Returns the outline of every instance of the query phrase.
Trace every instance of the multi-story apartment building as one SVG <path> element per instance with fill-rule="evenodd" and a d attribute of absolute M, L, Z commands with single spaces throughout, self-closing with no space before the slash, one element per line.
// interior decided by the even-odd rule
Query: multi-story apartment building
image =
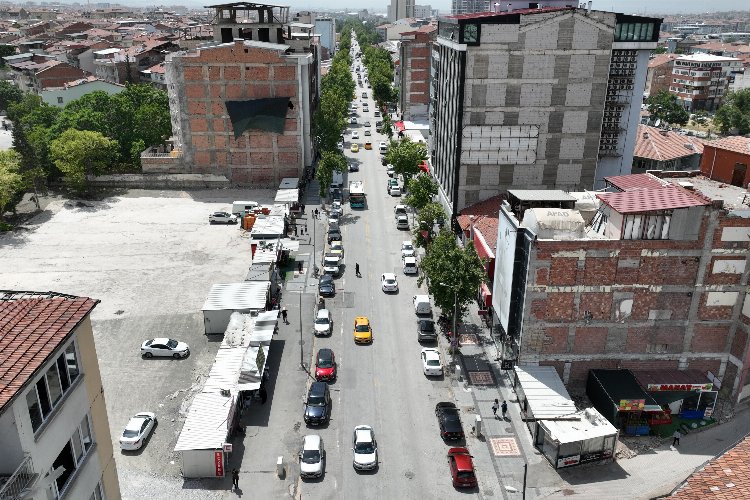
<path fill-rule="evenodd" d="M 314 22 L 315 30 L 315 34 L 319 35 L 320 45 L 326 49 L 327 49 L 329 57 L 332 58 L 335 52 L 336 44 L 336 22 L 335 18 L 327 17 L 316 17 Z"/>
<path fill-rule="evenodd" d="M 419 18 L 427 18 L 432 17 L 433 13 L 433 9 L 432 9 L 431 5 L 414 5 L 414 17 Z"/>
<path fill-rule="evenodd" d="M 586 379 L 589 369 L 672 370 L 697 370 L 703 374 L 703 383 L 712 383 L 736 401 L 750 396 L 750 296 L 747 292 L 750 273 L 746 262 L 750 245 L 750 221 L 742 189 L 698 176 L 664 172 L 665 179 L 648 174 L 607 177 L 612 192 L 596 194 L 602 205 L 588 225 L 562 192 L 553 197 L 544 191 L 511 191 L 500 212 L 492 306 L 505 349 L 504 358 L 524 363 L 555 366 L 566 383 L 579 384 Z M 556 204 L 543 201 L 555 198 Z"/>
<path fill-rule="evenodd" d="M 89 298 L 51 293 L 0 291 L 0 371 L 2 375 L 0 387 L 0 498 L 45 500 L 63 498 L 75 499 L 116 500 L 121 498 L 105 402 L 105 395 L 100 375 L 90 316 L 98 301 Z"/>
<path fill-rule="evenodd" d="M 674 62 L 680 55 L 666 53 L 654 55 L 649 61 L 648 65 L 644 95 L 647 96 L 652 96 L 662 91 L 668 91 L 672 81 L 672 77 Z"/>
<path fill-rule="evenodd" d="M 400 19 L 415 17 L 414 10 L 415 5 L 413 0 L 391 0 L 388 9 L 388 19 L 390 22 L 394 22 Z"/>
<path fill-rule="evenodd" d="M 680 103 L 689 111 L 706 110 L 712 111 L 719 107 L 733 78 L 733 74 L 742 70 L 742 65 L 740 59 L 703 53 L 698 53 L 678 57 L 674 62 L 672 76 L 669 91 L 675 95 Z"/>
<path fill-rule="evenodd" d="M 213 174 L 225 177 L 234 185 L 261 187 L 277 186 L 283 177 L 300 177 L 313 162 L 312 117 L 318 105 L 320 87 L 319 46 L 315 43 L 312 24 L 303 26 L 301 32 L 293 32 L 288 19 L 289 7 L 239 2 L 213 6 L 214 43 L 203 45 L 194 50 L 170 54 L 166 63 L 166 77 L 174 137 L 172 151 L 164 153 L 147 151 L 141 156 L 144 172 Z"/>
<path fill-rule="evenodd" d="M 452 0 L 451 15 L 460 15 L 484 12 L 490 11 L 492 7 L 492 2 L 489 0 Z"/>
<path fill-rule="evenodd" d="M 426 121 L 428 117 L 431 46 L 436 38 L 437 26 L 433 25 L 426 25 L 414 31 L 406 32 L 401 34 L 401 42 L 399 48 L 400 71 L 399 94 L 399 106 L 403 120 L 418 121 Z"/>
<path fill-rule="evenodd" d="M 433 46 L 430 113 L 430 154 L 434 175 L 440 186 L 440 197 L 449 214 L 454 215 L 464 207 L 498 194 L 509 188 L 584 190 L 602 186 L 604 177 L 630 172 L 648 58 L 658 39 L 660 19 L 569 7 L 564 0 L 545 2 L 546 7 L 440 17 L 437 39 Z"/>

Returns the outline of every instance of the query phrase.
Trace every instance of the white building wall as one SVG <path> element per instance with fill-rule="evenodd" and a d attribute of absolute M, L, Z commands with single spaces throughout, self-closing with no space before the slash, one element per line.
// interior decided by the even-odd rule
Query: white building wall
<path fill-rule="evenodd" d="M 322 19 L 316 19 L 314 24 L 315 26 L 314 32 L 320 35 L 320 44 L 328 50 L 331 56 L 334 56 L 336 39 L 335 24 L 335 19 L 320 18 Z"/>
<path fill-rule="evenodd" d="M 45 103 L 62 108 L 71 102 L 89 93 L 96 91 L 103 91 L 111 95 L 117 94 L 124 90 L 125 86 L 111 84 L 111 83 L 100 81 L 95 81 L 66 88 L 46 90 L 40 92 L 40 96 Z"/>

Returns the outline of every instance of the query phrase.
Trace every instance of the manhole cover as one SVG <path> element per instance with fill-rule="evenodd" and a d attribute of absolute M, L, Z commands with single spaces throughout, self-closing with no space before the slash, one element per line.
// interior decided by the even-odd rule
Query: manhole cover
<path fill-rule="evenodd" d="M 473 386 L 474 385 L 494 385 L 493 378 L 491 372 L 487 371 L 479 371 L 477 372 L 469 372 L 468 375 Z"/>
<path fill-rule="evenodd" d="M 415 475 L 413 471 L 407 470 L 404 474 L 407 479 L 413 479 Z"/>
<path fill-rule="evenodd" d="M 475 345 L 479 343 L 479 340 L 477 335 L 473 334 L 462 334 L 460 335 L 459 336 L 459 343 L 462 345 Z"/>
<path fill-rule="evenodd" d="M 511 437 L 507 437 L 505 438 L 491 438 L 490 441 L 494 456 L 517 456 L 521 454 L 515 438 Z"/>

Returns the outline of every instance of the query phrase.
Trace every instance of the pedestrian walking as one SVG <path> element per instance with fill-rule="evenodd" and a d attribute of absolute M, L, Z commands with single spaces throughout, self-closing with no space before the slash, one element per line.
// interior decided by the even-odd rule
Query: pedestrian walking
<path fill-rule="evenodd" d="M 680 444 L 680 439 L 682 436 L 679 430 L 675 430 L 674 434 L 673 435 L 673 445 L 671 446 L 676 446 Z"/>
<path fill-rule="evenodd" d="M 508 406 L 507 407 L 507 402 L 504 400 L 502 403 L 501 407 L 502 415 L 503 420 L 505 420 Z"/>
<path fill-rule="evenodd" d="M 294 229 L 294 236 L 296 237 L 298 234 L 297 226 L 295 224 Z"/>
<path fill-rule="evenodd" d="M 287 311 L 286 307 L 283 307 L 281 311 L 281 315 L 283 320 L 285 324 L 289 324 L 287 317 Z"/>
<path fill-rule="evenodd" d="M 361 277 L 359 265 L 358 263 L 355 263 L 355 273 L 356 277 Z"/>
<path fill-rule="evenodd" d="M 234 468 L 231 473 L 233 485 L 234 490 L 239 488 L 238 484 L 239 478 L 239 470 L 235 468 L 235 470 Z"/>
<path fill-rule="evenodd" d="M 499 403 L 498 399 L 495 399 L 493 404 L 492 407 L 494 418 L 497 418 L 497 412 L 500 406 Z"/>

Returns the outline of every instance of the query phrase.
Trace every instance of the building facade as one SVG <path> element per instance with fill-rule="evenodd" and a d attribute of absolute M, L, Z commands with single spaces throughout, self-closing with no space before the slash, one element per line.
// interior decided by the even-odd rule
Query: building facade
<path fill-rule="evenodd" d="M 649 59 L 644 96 L 651 96 L 657 94 L 662 91 L 668 91 L 672 81 L 672 77 L 674 61 L 679 55 L 666 53 L 664 54 L 658 54 Z"/>
<path fill-rule="evenodd" d="M 690 111 L 706 110 L 711 111 L 718 109 L 733 79 L 733 74 L 742 70 L 741 61 L 736 58 L 700 53 L 680 57 L 675 59 L 669 91 L 676 96 L 679 103 Z"/>
<path fill-rule="evenodd" d="M 415 7 L 414 0 L 391 0 L 388 9 L 388 18 L 389 22 L 394 22 L 400 19 L 409 18 L 415 18 Z"/>
<path fill-rule="evenodd" d="M 451 11 L 451 15 L 459 15 L 477 13 L 490 11 L 492 3 L 488 0 L 452 0 Z"/>
<path fill-rule="evenodd" d="M 403 120 L 416 121 L 427 121 L 428 117 L 431 48 L 437 33 L 437 26 L 427 25 L 415 31 L 402 33 L 399 49 L 400 70 L 399 95 L 399 107 L 401 111 Z"/>
<path fill-rule="evenodd" d="M 438 35 L 432 54 L 430 118 L 431 137 L 430 152 L 434 174 L 441 188 L 440 199 L 453 216 L 464 207 L 490 197 L 510 188 L 583 190 L 603 185 L 603 176 L 629 173 L 649 53 L 656 46 L 660 20 L 563 6 L 553 1 L 549 7 L 446 17 L 439 20 Z"/>
<path fill-rule="evenodd" d="M 428 18 L 433 16 L 433 10 L 431 5 L 414 5 L 414 17 L 419 18 Z"/>
<path fill-rule="evenodd" d="M 737 187 L 748 188 L 750 184 L 750 172 L 748 168 L 750 164 L 750 138 L 738 136 L 732 136 L 704 143 L 704 153 L 700 165 L 700 169 L 703 174 L 711 178 Z"/>
<path fill-rule="evenodd" d="M 328 50 L 328 53 L 331 59 L 336 52 L 336 29 L 335 18 L 325 17 L 316 17 L 314 24 L 315 26 L 315 33 L 320 36 L 320 45 Z"/>
<path fill-rule="evenodd" d="M 63 498 L 115 500 L 121 498 L 103 389 L 91 325 L 90 314 L 98 301 L 89 298 L 50 293 L 0 291 L 0 344 L 3 354 L 2 366 L 3 378 L 0 389 L 0 447 L 3 451 L 0 462 L 0 498 L 21 498 L 39 500 Z"/>
<path fill-rule="evenodd" d="M 676 171 L 695 170 L 699 169 L 705 141 L 693 136 L 688 136 L 672 131 L 646 125 L 640 123 L 638 130 L 633 158 L 633 166 L 632 173 L 644 173 L 648 170 L 661 170 Z"/>

